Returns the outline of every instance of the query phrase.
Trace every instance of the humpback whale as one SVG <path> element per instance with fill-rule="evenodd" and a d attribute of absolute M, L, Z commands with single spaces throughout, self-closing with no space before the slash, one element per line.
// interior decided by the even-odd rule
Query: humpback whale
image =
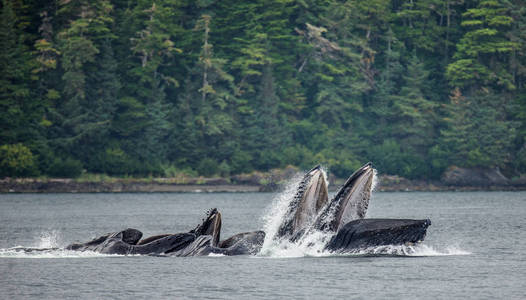
<path fill-rule="evenodd" d="M 320 232 L 329 237 L 326 241 L 323 249 L 330 252 L 345 253 L 376 246 L 409 244 L 421 242 L 425 237 L 428 227 L 432 222 L 428 219 L 417 220 L 405 219 L 365 219 L 374 184 L 375 171 L 371 163 L 367 163 L 352 174 L 329 201 L 326 174 L 319 165 L 310 170 L 303 176 L 294 196 L 290 201 L 275 236 L 267 237 L 264 231 L 245 232 L 237 234 L 224 240 L 220 240 L 221 222 L 221 213 L 215 208 L 208 211 L 206 217 L 193 229 L 188 232 L 158 235 L 142 239 L 142 234 L 139 230 L 130 228 L 117 232 L 106 234 L 88 242 L 70 244 L 66 249 L 78 251 L 92 251 L 109 254 L 140 254 L 174 256 L 201 256 L 213 253 L 227 255 L 254 255 L 259 252 L 266 238 L 278 241 L 285 240 L 296 244 L 309 243 L 308 237 L 314 233 Z"/>
<path fill-rule="evenodd" d="M 166 234 L 154 236 L 141 240 L 143 234 L 139 230 L 130 228 L 117 232 L 103 235 L 85 243 L 74 243 L 67 246 L 66 250 L 85 251 L 92 251 L 107 254 L 117 254 L 126 255 L 137 254 L 156 255 L 179 256 L 193 256 L 208 255 L 211 253 L 230 255 L 257 254 L 263 242 L 265 235 L 263 231 L 240 233 L 220 242 L 221 215 L 216 208 L 209 210 L 205 219 L 193 229 L 185 233 Z"/>
<path fill-rule="evenodd" d="M 421 242 L 425 237 L 428 227 L 432 222 L 428 219 L 421 220 L 399 219 L 365 219 L 366 214 L 374 183 L 375 171 L 371 163 L 367 163 L 353 173 L 338 190 L 331 200 L 327 200 L 327 181 L 323 172 L 318 166 L 309 171 L 303 178 L 293 199 L 289 204 L 288 210 L 284 217 L 277 233 L 273 238 L 277 240 L 287 239 L 292 242 L 302 244 L 311 235 L 315 232 L 320 232 L 331 237 L 324 247 L 326 251 L 345 253 L 359 250 L 364 248 L 387 245 L 397 245 Z M 321 202 L 323 207 L 317 206 Z"/>
<path fill-rule="evenodd" d="M 318 165 L 305 174 L 301 181 L 293 198 L 289 204 L 283 220 L 279 227 L 277 237 L 282 238 L 286 238 L 292 241 L 297 239 L 297 237 L 304 233 L 305 229 L 310 227 L 315 222 L 315 217 L 319 214 L 320 210 L 326 206 L 328 201 L 328 192 L 327 181 L 320 165 Z"/>

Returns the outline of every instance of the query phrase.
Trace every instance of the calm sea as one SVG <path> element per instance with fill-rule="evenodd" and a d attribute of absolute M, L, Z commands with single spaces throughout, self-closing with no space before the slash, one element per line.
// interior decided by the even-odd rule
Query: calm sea
<path fill-rule="evenodd" d="M 387 299 L 526 299 L 526 192 L 466 192 L 414 193 L 374 193 L 367 217 L 416 218 L 430 218 L 432 223 L 424 243 L 411 249 L 396 249 L 378 256 L 369 253 L 341 256 L 295 251 L 267 250 L 265 255 L 230 257 L 221 256 L 201 257 L 106 256 L 90 253 L 78 253 L 60 250 L 34 254 L 21 253 L 12 247 L 62 247 L 74 241 L 86 241 L 96 236 L 130 227 L 139 229 L 146 235 L 189 231 L 201 221 L 207 208 L 216 207 L 222 212 L 223 221 L 222 232 L 224 237 L 240 232 L 262 229 L 271 218 L 277 201 L 284 194 L 262 193 L 212 193 L 190 194 L 157 193 L 149 194 L 0 194 L 0 299 L 95 299 L 99 298 L 120 299 L 128 298 L 173 299 Z"/>

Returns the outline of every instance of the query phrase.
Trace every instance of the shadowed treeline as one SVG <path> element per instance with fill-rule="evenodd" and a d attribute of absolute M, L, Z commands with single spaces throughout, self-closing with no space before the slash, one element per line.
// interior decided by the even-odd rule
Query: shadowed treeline
<path fill-rule="evenodd" d="M 182 173 L 192 176 L 226 176 L 294 165 L 304 169 L 323 162 L 337 177 L 346 177 L 363 162 L 372 161 L 380 172 L 416 179 L 437 179 L 449 165 L 464 168 L 500 168 L 507 177 L 517 177 L 526 170 L 525 122 L 526 116 L 526 3 L 522 0 L 422 0 L 402 1 L 284 0 L 222 1 L 206 0 L 3 0 L 0 6 L 0 176 L 26 176 L 77 177 L 81 172 L 141 176 L 175 176 Z"/>

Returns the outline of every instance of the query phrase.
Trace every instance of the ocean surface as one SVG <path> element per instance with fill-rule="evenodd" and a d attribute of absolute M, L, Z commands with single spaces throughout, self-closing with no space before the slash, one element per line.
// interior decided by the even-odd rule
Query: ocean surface
<path fill-rule="evenodd" d="M 108 232 L 114 232 L 130 227 L 141 230 L 145 236 L 163 233 L 186 232 L 196 226 L 210 207 L 218 207 L 223 217 L 222 234 L 224 238 L 236 233 L 271 227 L 279 200 L 290 195 L 283 193 L 211 193 L 189 194 L 158 193 L 140 194 L 0 194 L 0 299 L 124 299 L 128 298 L 149 299 L 442 299 L 526 299 L 526 192 L 441 192 L 373 193 L 367 217 L 431 219 L 432 223 L 424 243 L 413 247 L 389 247 L 351 255 L 333 255 L 311 250 L 265 246 L 264 253 L 257 256 L 158 257 L 105 255 L 58 250 L 35 253 L 23 253 L 15 247 L 63 247 L 74 241 L 85 241 Z"/>

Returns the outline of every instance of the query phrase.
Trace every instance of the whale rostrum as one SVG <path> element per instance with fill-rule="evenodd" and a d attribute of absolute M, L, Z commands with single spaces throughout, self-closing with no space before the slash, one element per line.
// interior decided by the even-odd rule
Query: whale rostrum
<path fill-rule="evenodd" d="M 343 253 L 376 246 L 411 244 L 423 241 L 431 221 L 427 219 L 420 220 L 402 219 L 365 219 L 374 183 L 375 171 L 371 163 L 367 163 L 351 175 L 329 201 L 326 174 L 320 166 L 316 166 L 304 175 L 282 219 L 275 236 L 269 238 L 276 240 L 286 240 L 292 243 L 301 243 L 306 237 L 315 232 L 321 232 L 330 236 L 323 248 L 325 251 Z M 259 231 L 239 233 L 222 241 L 220 232 L 222 224 L 221 213 L 214 207 L 207 212 L 206 216 L 199 225 L 187 232 L 152 236 L 142 239 L 142 233 L 138 230 L 129 228 L 118 232 L 103 235 L 88 242 L 70 244 L 66 249 L 78 251 L 93 251 L 108 254 L 141 254 L 175 256 L 199 256 L 212 254 L 235 255 L 254 255 L 259 253 L 265 239 L 265 232 Z"/>

